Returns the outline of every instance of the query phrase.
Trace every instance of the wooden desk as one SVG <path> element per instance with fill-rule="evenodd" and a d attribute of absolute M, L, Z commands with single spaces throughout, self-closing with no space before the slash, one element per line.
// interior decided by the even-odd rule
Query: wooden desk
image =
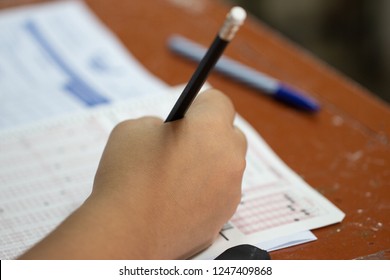
<path fill-rule="evenodd" d="M 390 240 L 390 152 L 389 148 L 390 126 L 390 113 L 389 106 L 378 100 L 369 92 L 293 44 L 255 19 L 250 18 L 227 49 L 226 54 L 242 62 L 307 91 L 322 103 L 322 110 L 317 114 L 311 115 L 291 109 L 248 88 L 213 73 L 208 82 L 220 89 L 232 98 L 238 112 L 258 131 L 281 158 L 310 184 L 346 213 L 346 217 L 342 223 L 315 230 L 318 241 L 277 251 L 271 254 L 273 259 L 352 259 L 373 254 L 378 258 L 389 258 Z M 187 82 L 194 69 L 195 65 L 171 53 L 166 46 L 166 40 L 172 33 L 178 33 L 206 45 L 210 43 L 229 9 L 218 1 L 150 0 L 137 1 L 115 0 L 86 0 L 89 6 L 122 41 L 133 55 L 138 59 L 153 73 L 171 85 Z M 41 1 L 1 1 L 0 7 Z"/>

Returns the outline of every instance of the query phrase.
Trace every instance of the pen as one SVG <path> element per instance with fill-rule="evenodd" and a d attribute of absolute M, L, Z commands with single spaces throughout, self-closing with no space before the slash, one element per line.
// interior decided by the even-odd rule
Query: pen
<path fill-rule="evenodd" d="M 296 108 L 307 111 L 312 112 L 318 111 L 320 107 L 317 101 L 310 97 L 280 82 L 280 81 L 231 59 L 226 57 L 221 57 L 215 66 L 215 70 L 225 75 L 233 78 L 256 89 L 275 98 L 276 99 Z M 170 38 L 168 42 L 169 48 L 176 53 L 195 61 L 199 61 L 205 52 L 205 48 L 179 35 L 175 35 Z"/>
<path fill-rule="evenodd" d="M 202 53 L 201 57 L 199 57 L 200 63 L 183 91 L 169 114 L 165 122 L 169 122 L 183 118 L 187 110 L 206 80 L 208 75 L 220 57 L 227 45 L 233 38 L 235 34 L 243 23 L 246 17 L 246 11 L 240 7 L 233 7 L 228 14 L 223 25 L 219 31 L 213 42 L 207 51 Z"/>

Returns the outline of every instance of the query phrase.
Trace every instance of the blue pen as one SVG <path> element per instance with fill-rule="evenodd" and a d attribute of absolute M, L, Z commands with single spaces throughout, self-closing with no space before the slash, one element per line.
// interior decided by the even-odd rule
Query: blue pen
<path fill-rule="evenodd" d="M 256 89 L 260 89 L 264 93 L 268 94 L 276 99 L 294 107 L 311 112 L 315 112 L 319 110 L 320 106 L 315 100 L 285 85 L 279 81 L 231 59 L 225 57 L 221 57 L 215 66 L 214 69 L 221 73 L 231 77 Z M 204 47 L 178 35 L 170 37 L 168 44 L 169 48 L 176 53 L 195 61 L 200 61 L 206 51 Z"/>

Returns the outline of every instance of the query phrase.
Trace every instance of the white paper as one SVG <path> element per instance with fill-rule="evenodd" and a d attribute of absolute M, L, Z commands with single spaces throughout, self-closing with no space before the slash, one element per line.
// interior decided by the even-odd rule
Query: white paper
<path fill-rule="evenodd" d="M 317 240 L 316 236 L 310 231 L 305 231 L 303 232 L 296 233 L 286 236 L 284 236 L 266 241 L 256 244 L 258 247 L 269 252 L 278 250 L 280 249 L 298 245 L 309 242 Z"/>
<path fill-rule="evenodd" d="M 0 129 L 62 114 L 108 104 L 120 100 L 135 98 L 148 94 L 155 94 L 163 88 L 167 87 L 163 82 L 146 71 L 125 49 L 120 43 L 98 20 L 81 1 L 61 1 L 53 3 L 0 11 Z"/>
<path fill-rule="evenodd" d="M 342 221 L 345 214 L 312 188 L 280 160 L 277 156 L 257 133 L 245 120 L 237 116 L 235 123 L 245 134 L 248 140 L 247 167 L 244 174 L 242 200 L 236 212 L 230 221 L 221 232 L 219 237 L 212 246 L 196 256 L 195 259 L 213 259 L 228 248 L 242 244 L 251 244 L 256 245 L 262 242 L 281 241 L 274 243 L 264 243 L 268 249 L 286 247 L 315 239 L 311 234 L 305 231 Z"/>
<path fill-rule="evenodd" d="M 99 159 L 110 131 L 115 124 L 124 119 L 150 115 L 166 117 L 177 98 L 177 93 L 164 93 L 158 98 L 149 98 L 90 110 L 84 113 L 30 125 L 22 128 L 6 130 L 0 133 L 0 225 L 0 259 L 14 258 L 47 234 L 83 202 L 90 192 L 92 183 Z M 250 213 L 240 206 L 230 222 L 231 226 L 222 231 L 220 238 L 207 250 L 194 258 L 208 259 L 213 258 L 229 247 L 245 243 L 254 244 L 297 233 L 341 221 L 344 214 L 305 183 L 282 163 L 246 122 L 238 117 L 237 124 L 244 132 L 248 139 L 247 167 L 243 184 L 243 206 L 258 198 L 259 203 L 255 203 L 255 211 L 276 212 L 284 219 L 282 223 L 273 223 L 262 229 L 246 232 L 249 227 L 240 225 L 237 220 L 251 221 L 258 228 L 259 218 L 256 212 Z M 292 203 L 299 211 L 303 206 L 310 214 L 295 214 L 289 207 Z M 286 193 L 291 198 L 278 201 L 270 200 L 269 196 L 282 197 Z M 294 221 L 295 217 L 300 217 L 301 221 Z M 257 172 L 265 175 L 258 177 Z M 280 209 L 289 208 L 284 212 Z M 271 215 L 267 220 L 272 221 Z"/>
<path fill-rule="evenodd" d="M 147 115 L 155 115 L 165 118 L 176 100 L 179 89 L 166 92 L 167 86 L 149 73 L 135 60 L 126 51 L 110 32 L 97 20 L 81 2 L 68 1 L 0 12 L 0 259 L 14 258 L 41 239 L 83 202 L 90 192 L 95 171 L 110 130 L 120 120 Z M 242 204 L 230 223 L 226 225 L 219 238 L 214 245 L 194 258 L 212 258 L 235 244 L 250 243 L 271 250 L 314 240 L 315 236 L 307 230 L 340 221 L 344 215 L 315 192 L 275 156 L 269 148 L 245 121 L 238 117 L 237 124 L 247 135 L 249 142 L 246 171 L 244 176 Z M 273 217 L 266 217 L 265 212 L 278 213 L 266 208 L 273 205 L 288 211 L 280 214 L 287 220 L 278 224 L 269 224 L 277 220 Z M 300 210 L 309 209 L 313 215 L 297 222 L 290 220 L 297 218 L 291 212 L 292 203 Z M 154 94 L 155 96 L 168 95 L 157 99 L 141 97 Z M 282 198 L 278 204 L 268 198 L 273 196 Z M 116 101 L 128 99 L 133 101 L 115 105 Z M 255 211 L 263 211 L 260 215 Z"/>

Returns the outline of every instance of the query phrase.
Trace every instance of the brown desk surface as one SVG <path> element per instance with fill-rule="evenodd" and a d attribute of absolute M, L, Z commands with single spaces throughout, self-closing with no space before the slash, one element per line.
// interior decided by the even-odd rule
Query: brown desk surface
<path fill-rule="evenodd" d="M 208 81 L 231 97 L 239 114 L 249 121 L 282 159 L 311 185 L 347 214 L 342 223 L 315 230 L 317 241 L 277 251 L 271 253 L 272 259 L 352 259 L 373 254 L 378 258 L 389 258 L 390 240 L 390 152 L 389 147 L 390 125 L 390 107 L 378 100 L 369 92 L 276 33 L 251 17 L 227 49 L 226 54 L 244 63 L 309 92 L 322 103 L 322 109 L 318 114 L 310 115 L 285 106 L 255 91 L 216 74 L 211 75 Z M 154 74 L 171 85 L 187 82 L 194 69 L 195 65 L 171 53 L 166 46 L 166 39 L 175 32 L 207 46 L 214 37 L 229 8 L 217 1 L 151 0 L 136 1 L 116 0 L 86 0 L 89 6 L 122 41 L 133 55 Z M 12 5 L 42 1 L 20 0 L 0 1 L 0 8 Z"/>

